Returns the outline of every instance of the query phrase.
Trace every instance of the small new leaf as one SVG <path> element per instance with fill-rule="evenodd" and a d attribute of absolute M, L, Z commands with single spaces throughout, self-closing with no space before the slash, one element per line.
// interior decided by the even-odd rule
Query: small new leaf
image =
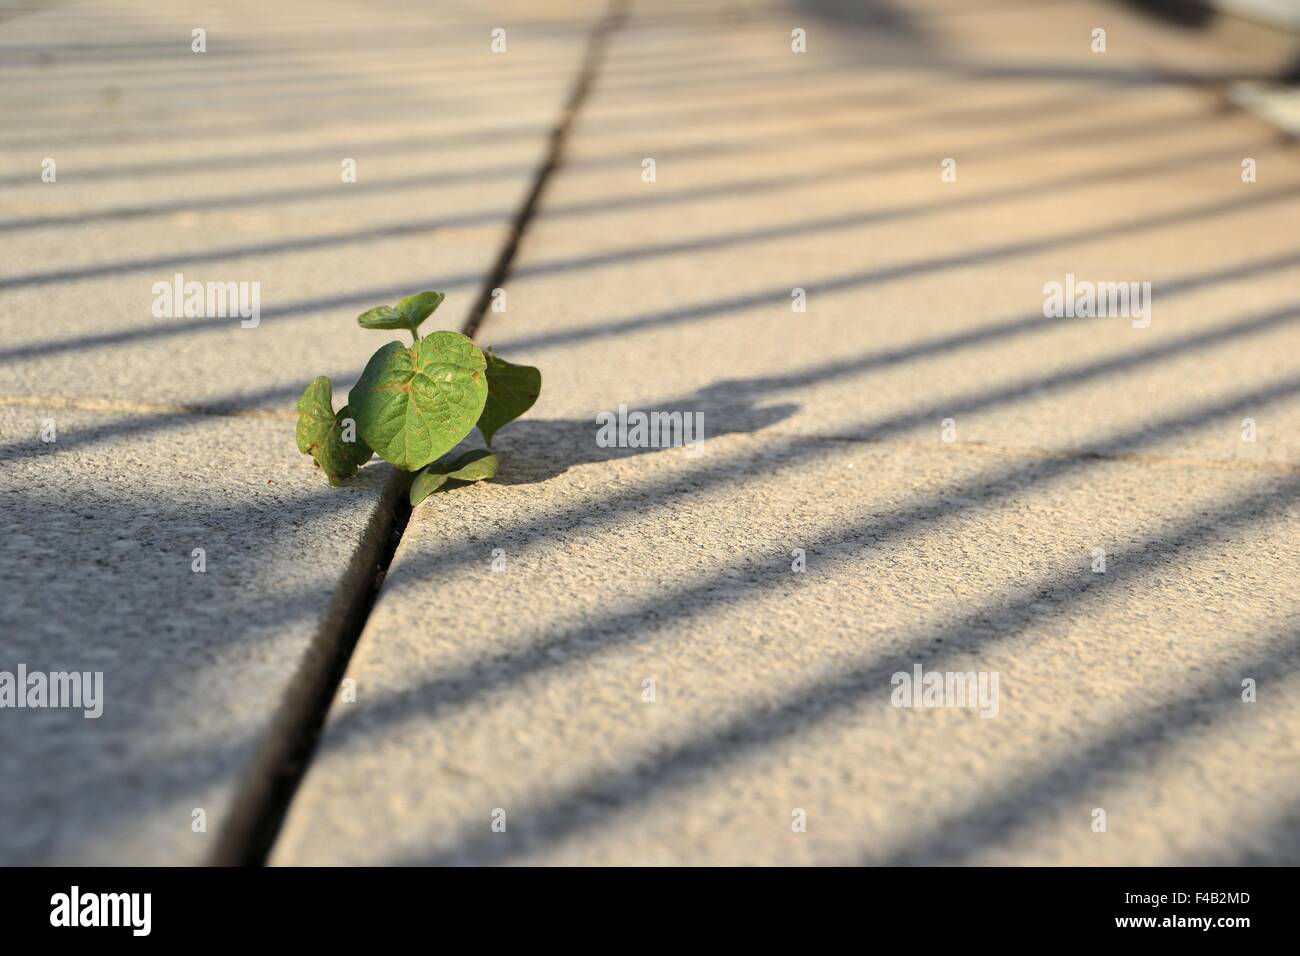
<path fill-rule="evenodd" d="M 348 405 L 335 414 L 332 404 L 332 383 L 327 376 L 319 376 L 307 387 L 297 404 L 300 415 L 296 430 L 297 446 L 302 453 L 311 455 L 317 464 L 326 474 L 331 484 L 338 484 L 356 473 L 358 466 L 368 461 L 373 452 L 355 433 L 355 427 L 348 428 L 352 416 Z M 345 439 L 348 433 L 352 433 L 355 439 L 350 442 Z"/>
<path fill-rule="evenodd" d="M 358 316 L 357 321 L 362 328 L 378 330 L 391 330 L 407 328 L 400 313 L 393 306 L 380 306 L 371 309 Z"/>
<path fill-rule="evenodd" d="M 410 504 L 414 507 L 448 481 L 475 482 L 496 476 L 498 472 L 498 457 L 485 449 L 478 449 L 463 454 L 444 466 L 435 462 L 419 472 L 412 483 L 409 494 Z"/>
<path fill-rule="evenodd" d="M 392 341 L 374 354 L 348 397 L 360 437 L 386 460 L 407 471 L 418 470 L 454 448 L 475 426 L 486 402 L 488 390 L 484 356 L 469 338 L 455 332 L 434 332 L 409 348 Z"/>
<path fill-rule="evenodd" d="M 417 329 L 438 307 L 446 297 L 442 293 L 427 291 L 403 299 L 395 306 L 379 306 L 362 313 L 357 320 L 360 326 L 367 329 L 382 330 L 391 330 L 404 329 L 409 331 L 418 339 Z"/>
<path fill-rule="evenodd" d="M 426 291 L 403 299 L 397 304 L 397 310 L 401 315 L 409 328 L 416 329 L 440 306 L 446 296 L 442 293 L 430 291 Z"/>
<path fill-rule="evenodd" d="M 538 368 L 506 362 L 487 350 L 485 354 L 488 390 L 487 400 L 477 425 L 486 443 L 490 446 L 494 435 L 502 427 L 520 416 L 534 404 L 540 394 L 541 384 L 541 374 Z"/>

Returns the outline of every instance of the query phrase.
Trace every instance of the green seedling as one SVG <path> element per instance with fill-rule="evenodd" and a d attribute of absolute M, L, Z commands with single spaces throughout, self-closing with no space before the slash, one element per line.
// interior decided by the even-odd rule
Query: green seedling
<path fill-rule="evenodd" d="M 333 411 L 331 379 L 319 376 L 307 388 L 297 405 L 300 415 L 296 434 L 299 451 L 311 455 L 333 485 L 348 479 L 376 453 L 404 471 L 417 472 L 409 496 L 414 506 L 438 488 L 495 477 L 499 458 L 487 449 L 472 450 L 447 463 L 438 462 L 477 426 L 489 448 L 498 430 L 530 409 L 541 390 L 541 372 L 533 367 L 513 364 L 480 349 L 467 336 L 443 330 L 421 337 L 418 328 L 446 298 L 439 292 L 423 292 L 391 305 L 370 309 L 356 319 L 363 329 L 408 331 L 413 339 L 409 347 L 397 341 L 387 343 L 372 356 L 341 410 Z"/>

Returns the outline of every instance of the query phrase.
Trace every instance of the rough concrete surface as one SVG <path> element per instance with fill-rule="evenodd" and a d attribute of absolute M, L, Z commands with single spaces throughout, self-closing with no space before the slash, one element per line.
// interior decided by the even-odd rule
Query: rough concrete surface
<path fill-rule="evenodd" d="M 1226 863 L 1298 861 L 1297 519 L 1300 156 L 1271 127 L 1224 106 L 1215 73 L 1263 66 L 1266 51 L 1205 55 L 1198 40 L 1109 4 L 920 3 L 859 5 L 638 4 L 618 33 L 508 283 L 509 308 L 488 318 L 479 339 L 545 370 L 544 394 L 528 418 L 502 431 L 503 480 L 434 497 L 415 511 L 349 669 L 358 699 L 338 702 L 273 856 L 274 863 Z M 620 406 L 704 414 L 705 450 L 598 448 L 595 414 Z M 923 669 L 999 675 L 998 712 L 891 707 L 894 674 Z M 1045 282 L 1151 281 L 1153 319 L 1043 317 Z M 1090 29 L 1108 27 L 1108 54 L 1089 52 Z M 807 28 L 808 53 L 790 54 L 792 28 Z M 613 167 L 589 161 L 630 151 L 640 159 Z M 1268 173 L 1241 182 L 1243 156 Z M 957 159 L 956 182 L 939 177 L 946 157 Z M 1257 704 L 1242 702 L 1246 678 L 1260 688 Z M 793 289 L 806 290 L 807 311 L 792 311 Z M 655 182 L 642 180 L 642 158 L 655 158 Z M 1170 76 L 1171 61 L 1202 77 Z"/>
<path fill-rule="evenodd" d="M 13 134 L 0 142 L 3 259 L 0 281 L 8 323 L 0 357 L 0 395 L 67 396 L 54 383 L 76 379 L 83 395 L 153 403 L 183 402 L 222 407 L 290 408 L 312 374 L 328 374 L 350 385 L 379 341 L 352 321 L 359 312 L 434 285 L 450 297 L 430 324 L 458 328 L 476 297 L 544 155 L 549 132 L 572 84 L 586 37 L 600 4 L 593 1 L 551 5 L 539 13 L 526 3 L 447 2 L 435 17 L 420 5 L 343 2 L 296 4 L 84 3 L 6 21 L 5 103 L 0 120 Z M 153 316 L 153 285 L 181 273 L 187 281 L 260 283 L 261 324 L 243 328 L 239 317 Z M 490 51 L 490 31 L 498 21 L 515 24 L 505 56 Z M 191 30 L 207 29 L 207 53 L 191 53 Z M 55 159 L 57 182 L 41 182 L 42 160 Z M 356 182 L 343 182 L 345 159 L 355 160 Z"/>
<path fill-rule="evenodd" d="M 316 373 L 334 376 L 337 401 L 383 338 L 354 327 L 357 312 L 428 287 L 450 293 L 432 325 L 459 328 L 509 245 L 557 130 L 568 134 L 478 341 L 544 371 L 542 399 L 499 434 L 500 479 L 438 493 L 412 512 L 269 858 L 274 864 L 1300 863 L 1300 610 L 1294 581 L 1300 561 L 1300 155 L 1294 142 L 1233 98 L 1296 60 L 1294 40 L 1242 24 L 1179 29 L 1118 3 L 984 0 L 355 3 L 55 4 L 1 16 L 0 259 L 0 668 L 104 671 L 104 716 L 61 710 L 0 710 L 0 862 L 198 863 L 254 812 L 266 754 L 306 733 L 293 708 L 344 607 L 366 596 L 396 482 L 382 463 L 334 489 L 293 448 L 293 402 Z M 154 316 L 154 282 L 259 282 L 261 324 L 241 329 L 239 316 Z M 623 406 L 703 421 L 701 449 L 603 446 L 595 417 Z M 1075 280 L 1150 284 L 1149 313 L 1046 318 L 1045 285 Z M 899 677 L 917 669 L 998 683 L 976 706 L 898 707 Z M 590 68 L 586 99 L 566 112 L 576 78 Z"/>
<path fill-rule="evenodd" d="M 282 453 L 292 439 L 293 423 L 266 419 L 172 416 L 162 421 L 61 408 L 0 406 L 0 563 L 6 571 L 0 613 L 4 628 L 4 670 L 102 672 L 103 716 L 87 719 L 80 710 L 5 710 L 0 721 L 0 820 L 0 859 L 9 864 L 80 863 L 196 863 L 208 858 L 236 786 L 297 675 L 305 651 L 329 618 L 333 594 L 347 583 L 349 559 L 374 521 L 389 467 L 371 466 L 348 488 L 330 488 L 313 469 Z M 206 831 L 192 830 L 195 809 L 204 810 Z M 48 422 L 55 428 L 49 444 L 39 437 Z"/>

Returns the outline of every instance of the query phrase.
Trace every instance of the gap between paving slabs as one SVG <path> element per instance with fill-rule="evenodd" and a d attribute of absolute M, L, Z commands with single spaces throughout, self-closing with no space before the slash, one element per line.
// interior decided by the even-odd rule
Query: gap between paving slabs
<path fill-rule="evenodd" d="M 342 584 L 334 594 L 324 624 L 308 648 L 291 689 L 281 704 L 237 792 L 210 861 L 215 865 L 263 865 L 270 852 L 290 804 L 311 759 L 337 689 L 376 600 L 411 513 L 407 492 L 413 476 L 394 469 L 384 488 L 376 516 L 355 551 Z M 493 290 L 503 285 L 511 270 L 521 240 L 537 210 L 548 183 L 562 163 L 566 141 L 597 76 L 611 37 L 625 21 L 632 0 L 612 0 L 591 31 L 571 92 L 549 134 L 547 148 L 528 193 L 509 228 L 506 240 L 460 330 L 475 339 L 489 311 Z"/>

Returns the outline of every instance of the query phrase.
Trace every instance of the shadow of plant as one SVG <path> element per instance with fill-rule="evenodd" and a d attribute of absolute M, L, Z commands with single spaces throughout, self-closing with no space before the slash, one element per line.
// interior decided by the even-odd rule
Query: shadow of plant
<path fill-rule="evenodd" d="M 493 481 L 506 485 L 523 485 L 543 482 L 562 475 L 572 466 L 617 460 L 653 452 L 672 452 L 683 454 L 681 448 L 645 447 L 602 447 L 595 441 L 599 428 L 594 415 L 589 419 L 522 419 L 511 424 L 496 441 L 494 448 L 501 456 L 501 474 Z M 739 392 L 728 393 L 725 383 L 704 388 L 691 400 L 642 409 L 688 415 L 698 413 L 703 416 L 705 440 L 727 434 L 754 433 L 789 418 L 801 407 L 789 402 L 758 407 L 752 398 Z M 457 449 L 450 458 L 464 449 Z"/>

